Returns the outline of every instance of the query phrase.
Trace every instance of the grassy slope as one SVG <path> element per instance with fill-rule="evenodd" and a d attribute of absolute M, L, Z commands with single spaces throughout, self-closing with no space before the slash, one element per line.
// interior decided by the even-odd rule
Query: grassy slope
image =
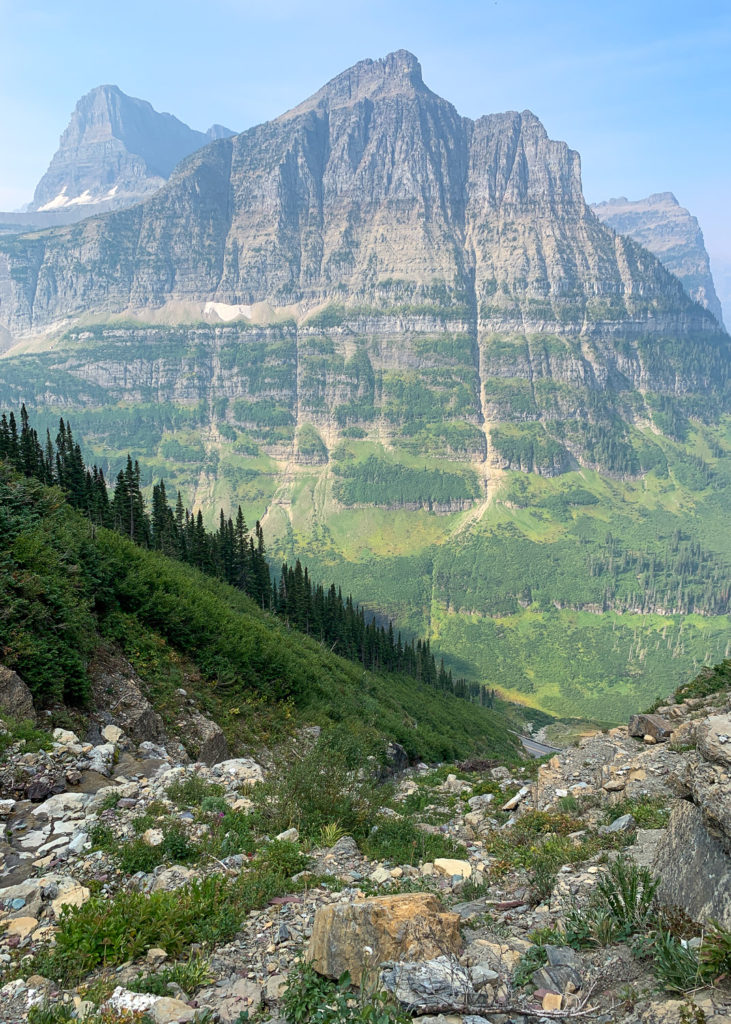
<path fill-rule="evenodd" d="M 383 735 L 403 743 L 411 755 L 433 760 L 463 756 L 478 751 L 503 756 L 511 754 L 503 716 L 427 689 L 408 677 L 374 674 L 333 655 L 313 640 L 291 631 L 253 605 L 244 595 L 156 552 L 143 551 L 112 532 L 97 530 L 93 535 L 87 522 L 64 504 L 59 492 L 13 476 L 0 466 L 0 595 L 4 613 L 0 623 L 0 645 L 5 663 L 25 677 L 39 701 L 83 699 L 86 666 L 99 643 L 117 642 L 150 686 L 151 696 L 162 709 L 171 691 L 194 680 L 201 703 L 223 723 L 232 739 L 265 739 L 301 722 L 341 725 L 371 740 Z"/>

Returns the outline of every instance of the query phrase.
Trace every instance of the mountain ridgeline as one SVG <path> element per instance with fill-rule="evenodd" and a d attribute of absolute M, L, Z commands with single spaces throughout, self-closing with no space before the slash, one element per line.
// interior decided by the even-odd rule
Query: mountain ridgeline
<path fill-rule="evenodd" d="M 29 405 L 44 427 L 71 411 L 88 457 L 113 477 L 133 449 L 145 489 L 164 476 L 192 508 L 237 508 L 263 522 L 274 560 L 303 558 L 318 578 L 336 577 L 362 602 L 409 634 L 426 637 L 457 675 L 503 688 L 548 710 L 613 720 L 675 685 L 702 662 L 724 656 L 727 634 L 729 543 L 723 526 L 729 477 L 728 395 L 729 335 L 648 250 L 602 224 L 583 200 L 579 155 L 548 135 L 528 110 L 467 119 L 425 86 L 417 59 L 401 50 L 379 61 L 362 61 L 282 117 L 201 149 L 181 161 L 165 185 L 142 204 L 65 227 L 0 239 L 0 324 L 9 350 L 0 364 L 0 401 L 7 406 Z"/>

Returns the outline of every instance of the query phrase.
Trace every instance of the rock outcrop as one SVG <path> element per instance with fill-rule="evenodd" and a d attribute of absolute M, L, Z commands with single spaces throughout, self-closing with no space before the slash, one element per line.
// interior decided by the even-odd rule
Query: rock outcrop
<path fill-rule="evenodd" d="M 460 953 L 462 946 L 458 914 L 447 912 L 433 895 L 424 893 L 380 897 L 354 902 L 326 906 L 317 910 L 307 956 L 319 973 L 337 980 L 346 970 L 357 985 L 365 972 L 373 972 L 382 962 L 390 960 L 425 960 L 446 953 Z"/>
<path fill-rule="evenodd" d="M 0 714 L 4 713 L 17 720 L 25 720 L 36 721 L 36 714 L 31 691 L 18 674 L 4 666 L 0 664 Z"/>

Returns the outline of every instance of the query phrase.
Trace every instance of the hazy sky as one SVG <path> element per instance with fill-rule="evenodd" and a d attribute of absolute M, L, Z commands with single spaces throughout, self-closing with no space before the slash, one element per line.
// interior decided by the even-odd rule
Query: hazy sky
<path fill-rule="evenodd" d="M 283 112 L 355 61 L 405 47 L 420 57 L 425 82 L 467 116 L 528 107 L 542 119 L 551 137 L 564 140 L 581 153 L 585 194 L 591 202 L 623 194 L 632 199 L 668 189 L 699 218 L 711 255 L 731 262 L 731 4 L 726 0 L 606 0 L 602 3 L 568 0 L 310 0 L 309 4 L 288 0 L 127 0 L 119 4 L 74 0 L 0 0 L 0 209 L 14 209 L 29 200 L 52 155 L 78 97 L 98 84 L 111 83 L 202 130 L 217 121 L 239 131 Z"/>

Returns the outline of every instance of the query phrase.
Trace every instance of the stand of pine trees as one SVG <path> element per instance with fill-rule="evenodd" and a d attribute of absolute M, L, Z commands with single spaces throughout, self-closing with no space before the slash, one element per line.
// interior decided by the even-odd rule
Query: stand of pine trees
<path fill-rule="evenodd" d="M 442 662 L 437 665 L 428 640 L 402 641 L 401 633 L 394 635 L 392 623 L 382 627 L 349 597 L 343 599 L 341 589 L 314 584 L 298 559 L 293 569 L 284 562 L 278 581 L 272 578 L 266 556 L 263 529 L 257 520 L 252 536 L 239 506 L 235 520 L 220 511 L 218 530 L 207 532 L 200 510 L 195 515 L 185 508 L 178 490 L 174 509 L 169 502 L 164 482 L 154 485 L 149 512 L 141 490 L 139 465 L 128 455 L 125 469 L 119 472 L 110 490 L 101 469 L 86 467 L 79 444 L 74 440 L 70 426 L 61 418 L 55 444 L 48 430 L 43 445 L 22 406 L 20 431 L 13 412 L 0 416 L 0 456 L 25 475 L 62 488 L 70 505 L 87 516 L 94 526 L 113 529 L 143 547 L 152 548 L 218 578 L 243 591 L 263 608 L 283 618 L 288 625 L 323 642 L 335 653 L 362 664 L 368 670 L 405 672 L 430 686 L 483 705 L 492 705 L 491 693 L 478 683 L 453 678 Z"/>

